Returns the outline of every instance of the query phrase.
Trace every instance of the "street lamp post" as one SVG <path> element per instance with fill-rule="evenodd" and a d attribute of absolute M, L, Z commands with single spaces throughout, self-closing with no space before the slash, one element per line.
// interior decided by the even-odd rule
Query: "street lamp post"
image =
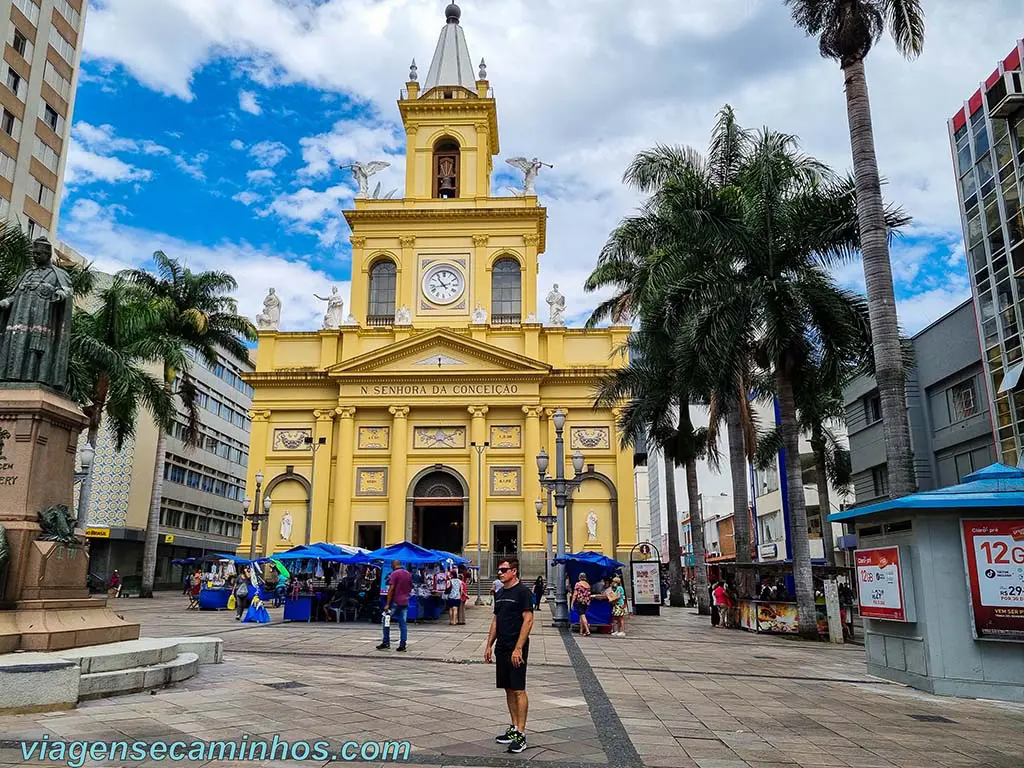
<path fill-rule="evenodd" d="M 269 518 L 272 501 L 268 494 L 264 499 L 261 513 L 260 497 L 264 474 L 260 470 L 255 477 L 256 483 L 254 504 L 247 496 L 243 501 L 243 517 L 251 522 L 251 535 L 249 559 L 253 562 L 256 558 L 256 543 L 257 535 L 261 522 Z M 253 510 L 250 514 L 250 506 Z"/>
<path fill-rule="evenodd" d="M 483 577 L 482 564 L 482 487 L 483 483 L 482 468 L 482 455 L 489 446 L 489 441 L 485 441 L 481 444 L 473 441 L 469 444 L 476 450 L 478 459 L 477 464 L 477 559 L 478 566 L 476 607 L 484 605 L 482 594 L 482 581 Z"/>
<path fill-rule="evenodd" d="M 571 479 L 565 478 L 564 470 L 565 460 L 565 451 L 563 434 L 566 417 L 562 409 L 557 409 L 552 417 L 556 435 L 555 444 L 555 478 L 548 478 L 547 471 L 550 459 L 543 446 L 537 457 L 537 464 L 541 487 L 553 491 L 557 518 L 557 546 L 556 561 L 565 557 L 566 529 L 565 512 L 568 493 L 577 490 L 583 482 L 584 455 L 578 450 L 573 453 L 572 460 L 575 476 Z M 564 562 L 557 562 L 553 569 L 553 577 L 556 582 L 556 595 L 553 617 L 553 626 L 568 626 L 568 608 L 564 570 Z"/>
<path fill-rule="evenodd" d="M 95 456 L 95 450 L 87 441 L 80 452 L 81 472 L 75 474 L 75 479 L 80 480 L 79 495 L 76 513 L 76 529 L 83 529 L 87 526 L 89 497 L 91 490 L 92 466 Z"/>
<path fill-rule="evenodd" d="M 552 570 L 553 560 L 552 543 L 553 531 L 557 518 L 551 511 L 551 492 L 549 489 L 548 494 L 547 514 L 543 514 L 544 502 L 540 499 L 536 500 L 535 504 L 538 520 L 546 526 L 547 536 L 545 554 L 545 576 L 546 582 L 545 589 L 549 600 L 553 599 Z"/>
<path fill-rule="evenodd" d="M 310 478 L 310 489 L 307 506 L 307 510 L 305 528 L 305 539 L 304 543 L 308 546 L 311 542 L 311 533 L 313 506 L 313 498 L 315 490 L 314 479 L 315 481 L 315 457 L 318 450 L 326 444 L 326 437 L 321 437 L 314 442 L 313 436 L 306 436 L 304 439 L 305 444 L 312 449 L 312 454 Z"/>

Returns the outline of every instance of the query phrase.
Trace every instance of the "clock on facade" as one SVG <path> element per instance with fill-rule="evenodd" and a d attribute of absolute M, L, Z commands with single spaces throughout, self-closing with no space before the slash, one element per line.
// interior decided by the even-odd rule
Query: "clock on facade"
<path fill-rule="evenodd" d="M 465 289 L 465 283 L 462 273 L 456 268 L 446 264 L 441 264 L 430 267 L 426 272 L 423 279 L 423 292 L 426 297 L 436 304 L 446 305 L 454 302 L 461 297 Z"/>

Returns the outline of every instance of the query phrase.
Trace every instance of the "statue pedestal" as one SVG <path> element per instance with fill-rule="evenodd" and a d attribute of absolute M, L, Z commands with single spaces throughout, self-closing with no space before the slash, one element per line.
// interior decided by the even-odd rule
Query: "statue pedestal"
<path fill-rule="evenodd" d="M 595 551 L 600 552 L 602 548 L 601 542 L 597 540 L 589 540 L 584 544 L 583 549 L 586 551 Z"/>
<path fill-rule="evenodd" d="M 72 402 L 46 389 L 31 386 L 13 387 L 9 384 L 0 389 L 0 521 L 9 550 L 8 562 L 0 566 L 0 653 L 18 650 L 48 651 L 139 638 L 139 625 L 126 622 L 106 606 L 106 598 L 90 598 L 86 584 L 89 567 L 88 539 L 76 534 L 74 544 L 40 540 L 39 512 L 57 504 L 73 507 L 74 469 L 78 435 L 88 422 Z"/>

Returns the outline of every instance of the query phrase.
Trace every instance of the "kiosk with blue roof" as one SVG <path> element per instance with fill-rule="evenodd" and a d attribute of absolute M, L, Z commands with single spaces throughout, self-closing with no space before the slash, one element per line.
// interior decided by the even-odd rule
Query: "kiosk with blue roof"
<path fill-rule="evenodd" d="M 962 484 L 832 514 L 828 520 L 854 526 L 857 538 L 856 565 L 860 611 L 864 621 L 868 672 L 936 694 L 1024 702 L 1024 469 L 995 464 L 964 477 Z"/>

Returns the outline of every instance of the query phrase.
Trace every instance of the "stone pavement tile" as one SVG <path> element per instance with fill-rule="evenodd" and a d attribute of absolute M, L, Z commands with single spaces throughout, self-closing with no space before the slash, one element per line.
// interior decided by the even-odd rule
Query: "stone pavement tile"
<path fill-rule="evenodd" d="M 709 758 L 697 758 L 696 761 L 698 768 L 749 768 L 749 764 L 746 761 L 740 760 Z"/>

